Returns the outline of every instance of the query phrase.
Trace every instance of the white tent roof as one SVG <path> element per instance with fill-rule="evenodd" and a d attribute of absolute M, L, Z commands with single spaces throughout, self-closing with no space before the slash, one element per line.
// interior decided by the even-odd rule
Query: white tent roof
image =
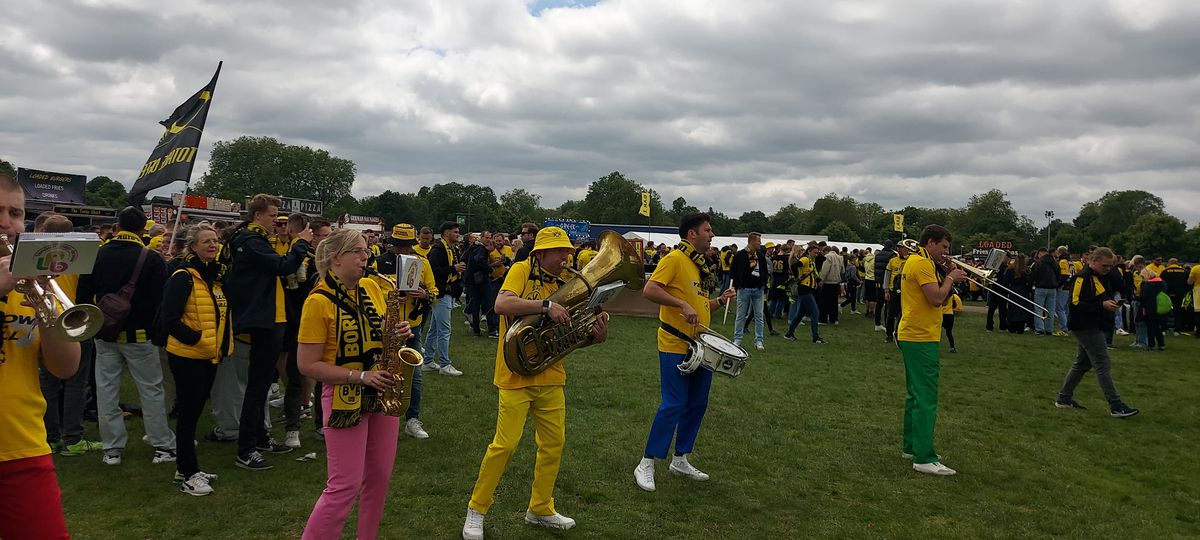
<path fill-rule="evenodd" d="M 655 233 L 642 231 L 630 231 L 623 236 L 627 238 L 639 238 L 646 242 L 652 242 L 656 245 L 663 243 L 673 246 L 679 242 L 678 234 Z M 744 248 L 747 242 L 747 237 L 719 236 L 713 238 L 712 245 L 720 248 L 732 244 L 739 249 Z M 862 249 L 869 247 L 873 250 L 878 250 L 882 248 L 881 244 L 854 242 L 827 241 L 828 245 L 848 248 L 849 250 Z M 788 238 L 797 239 L 795 235 L 777 237 L 767 234 L 763 234 L 763 243 L 772 242 L 779 244 L 786 243 Z M 806 243 L 798 240 L 797 243 Z"/>

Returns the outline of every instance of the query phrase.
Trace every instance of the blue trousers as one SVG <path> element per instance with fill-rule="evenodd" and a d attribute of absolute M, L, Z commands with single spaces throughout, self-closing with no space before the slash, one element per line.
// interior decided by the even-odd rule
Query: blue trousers
<path fill-rule="evenodd" d="M 808 293 L 798 295 L 793 303 L 791 307 L 789 319 L 789 327 L 786 335 L 794 336 L 794 332 L 803 317 L 807 314 L 810 319 L 811 331 L 814 341 L 819 335 L 818 326 L 819 310 L 813 294 Z"/>
<path fill-rule="evenodd" d="M 763 343 L 764 319 L 763 288 L 742 288 L 737 291 L 737 310 L 733 340 L 740 344 L 747 322 L 747 318 L 752 314 L 754 318 L 755 343 Z"/>
<path fill-rule="evenodd" d="M 1048 288 L 1035 288 L 1034 300 L 1037 305 L 1045 309 L 1044 313 L 1049 316 L 1044 320 L 1039 317 L 1034 317 L 1034 328 L 1036 332 L 1053 332 L 1054 314 L 1057 308 L 1057 290 Z M 1064 330 L 1066 329 L 1060 323 L 1060 328 Z"/>
<path fill-rule="evenodd" d="M 662 460 L 667 457 L 671 441 L 674 436 L 676 456 L 691 453 L 707 408 L 712 372 L 701 367 L 692 373 L 685 375 L 678 370 L 677 365 L 684 360 L 686 355 L 659 351 L 661 402 L 651 427 L 644 455 Z"/>
<path fill-rule="evenodd" d="M 1068 307 L 1070 300 L 1070 291 L 1059 289 L 1056 292 L 1056 304 L 1055 317 L 1058 322 L 1059 326 L 1062 331 L 1067 331 L 1069 327 L 1068 324 Z"/>
<path fill-rule="evenodd" d="M 423 384 L 422 369 L 419 367 L 413 370 L 413 378 L 410 396 L 410 403 L 405 415 L 405 419 L 419 418 Z M 413 336 L 409 341 L 407 345 L 424 355 L 424 350 L 422 337 L 422 332 L 425 325 L 412 328 Z"/>
<path fill-rule="evenodd" d="M 423 352 L 426 364 L 444 367 L 451 364 L 449 352 L 449 344 L 451 332 L 451 314 L 454 300 L 451 296 L 446 295 L 437 299 L 427 319 L 427 325 L 428 331 Z"/>

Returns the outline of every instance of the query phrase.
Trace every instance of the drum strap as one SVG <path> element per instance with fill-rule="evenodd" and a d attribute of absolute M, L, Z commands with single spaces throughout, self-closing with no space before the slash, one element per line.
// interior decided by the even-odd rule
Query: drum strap
<path fill-rule="evenodd" d="M 660 327 L 668 333 L 682 340 L 691 345 L 695 345 L 695 340 L 668 323 L 660 321 Z"/>

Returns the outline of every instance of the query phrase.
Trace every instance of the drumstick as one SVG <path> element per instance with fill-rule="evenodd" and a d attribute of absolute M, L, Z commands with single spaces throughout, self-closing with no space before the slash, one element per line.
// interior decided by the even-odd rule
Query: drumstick
<path fill-rule="evenodd" d="M 730 305 L 732 303 L 732 299 L 731 299 L 727 301 L 726 300 L 725 307 L 723 317 L 723 324 L 727 324 L 727 319 L 729 311 Z M 731 289 L 726 289 L 729 290 Z"/>

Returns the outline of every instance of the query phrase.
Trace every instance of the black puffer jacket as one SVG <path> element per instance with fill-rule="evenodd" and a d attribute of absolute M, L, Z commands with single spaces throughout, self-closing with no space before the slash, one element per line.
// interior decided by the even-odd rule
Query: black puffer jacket
<path fill-rule="evenodd" d="M 305 259 L 310 247 L 309 242 L 302 239 L 296 241 L 287 255 L 279 255 L 264 235 L 243 227 L 234 234 L 225 249 L 231 250 L 232 264 L 225 274 L 224 289 L 227 296 L 235 334 L 252 329 L 273 329 L 275 324 L 276 297 L 280 277 L 296 272 Z"/>

